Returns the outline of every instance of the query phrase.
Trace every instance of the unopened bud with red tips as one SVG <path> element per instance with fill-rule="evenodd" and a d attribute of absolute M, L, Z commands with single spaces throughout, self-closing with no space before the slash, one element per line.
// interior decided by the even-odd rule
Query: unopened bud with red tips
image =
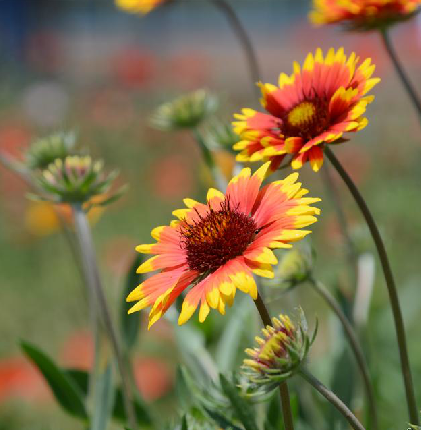
<path fill-rule="evenodd" d="M 252 391 L 259 390 L 269 391 L 274 388 L 281 382 L 292 376 L 299 368 L 305 359 L 315 336 L 316 331 L 310 340 L 310 338 L 307 333 L 307 323 L 301 310 L 301 322 L 296 327 L 287 315 L 281 315 L 277 318 L 272 318 L 272 326 L 269 325 L 262 329 L 262 337 L 255 338 L 257 345 L 254 349 L 249 348 L 245 351 L 249 358 L 245 359 L 242 367 L 243 373 L 248 383 L 249 387 Z"/>
<path fill-rule="evenodd" d="M 103 169 L 103 161 L 95 161 L 89 156 L 82 156 L 74 155 L 61 159 L 57 159 L 52 163 L 37 177 L 38 185 L 44 192 L 43 198 L 50 200 L 57 203 L 82 204 L 99 195 L 104 196 L 104 200 L 96 204 L 101 205 L 108 203 L 116 198 L 118 192 L 111 195 L 107 194 L 118 172 L 105 173 Z"/>

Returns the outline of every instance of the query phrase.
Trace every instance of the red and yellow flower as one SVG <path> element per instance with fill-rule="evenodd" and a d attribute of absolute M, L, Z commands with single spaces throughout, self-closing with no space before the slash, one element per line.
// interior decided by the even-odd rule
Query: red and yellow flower
<path fill-rule="evenodd" d="M 269 278 L 273 277 L 272 265 L 277 264 L 277 259 L 271 249 L 292 247 L 290 243 L 306 236 L 310 231 L 301 229 L 315 222 L 320 211 L 311 205 L 321 199 L 304 197 L 308 190 L 301 188 L 301 183 L 297 182 L 298 173 L 291 174 L 283 180 L 277 181 L 260 188 L 270 166 L 268 161 L 252 175 L 250 169 L 246 168 L 230 181 L 225 195 L 212 187 L 207 193 L 207 205 L 191 199 L 184 199 L 186 208 L 172 212 L 178 218 L 169 225 L 155 228 L 151 234 L 157 243 L 140 245 L 136 249 L 139 253 L 156 254 L 138 268 L 137 273 L 159 271 L 141 284 L 128 295 L 127 302 L 138 301 L 128 312 L 131 313 L 152 306 L 149 316 L 149 327 L 163 315 L 179 295 L 190 286 L 183 303 L 178 323 L 183 324 L 190 318 L 199 305 L 199 320 L 203 323 L 212 307 L 224 315 L 226 305 L 231 306 L 237 289 L 249 294 L 253 299 L 257 299 L 257 289 L 253 274 Z"/>
<path fill-rule="evenodd" d="M 421 0 L 313 0 L 313 9 L 309 15 L 310 19 L 314 24 L 319 25 L 338 23 L 345 24 L 349 29 L 364 30 L 368 30 L 385 27 L 398 21 L 404 20 L 410 17 L 417 9 L 421 4 Z"/>
<path fill-rule="evenodd" d="M 117 7 L 127 12 L 132 13 L 137 13 L 146 14 L 150 12 L 161 4 L 168 0 L 114 0 Z"/>
<path fill-rule="evenodd" d="M 323 164 L 323 149 L 325 144 L 338 143 L 344 140 L 343 136 L 344 132 L 355 132 L 365 127 L 369 121 L 363 115 L 368 104 L 373 101 L 374 96 L 366 96 L 370 89 L 379 82 L 380 78 L 371 78 L 375 68 L 369 58 L 359 64 L 359 58 L 353 53 L 347 58 L 342 47 L 336 52 L 331 48 L 324 57 L 321 49 L 317 49 L 314 55 L 309 53 L 301 69 L 299 63 L 294 63 L 294 72 L 289 76 L 281 72 L 278 86 L 259 83 L 262 93 L 261 103 L 267 113 L 258 112 L 248 108 L 243 109 L 241 114 L 234 115 L 238 121 L 233 123 L 234 130 L 242 139 L 234 145 L 234 149 L 242 151 L 237 155 L 237 161 L 271 161 L 271 170 L 276 170 L 287 155 L 291 157 L 291 166 L 295 169 L 301 168 L 304 163 L 309 161 L 314 171 L 318 171 Z"/>

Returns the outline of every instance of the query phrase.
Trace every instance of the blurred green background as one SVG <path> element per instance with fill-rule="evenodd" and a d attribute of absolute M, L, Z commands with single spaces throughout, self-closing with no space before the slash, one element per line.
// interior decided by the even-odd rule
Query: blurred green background
<path fill-rule="evenodd" d="M 56 130 L 77 129 L 79 144 L 121 172 L 119 181 L 131 185 L 128 193 L 118 202 L 106 208 L 94 222 L 94 238 L 110 304 L 116 315 L 123 298 L 124 281 L 137 244 L 149 241 L 152 227 L 168 223 L 184 197 L 203 199 L 212 181 L 193 139 L 187 132 L 167 133 L 151 129 L 147 119 L 159 104 L 187 91 L 205 87 L 220 98 L 219 120 L 228 121 L 243 107 L 259 107 L 252 90 L 243 54 L 224 17 L 205 0 L 177 0 L 143 17 L 118 11 L 110 0 L 3 0 L 0 4 L 0 149 L 19 157 L 32 140 Z M 354 50 L 361 58 L 372 57 L 382 81 L 374 90 L 377 99 L 367 109 L 370 125 L 334 150 L 362 191 L 380 225 L 396 277 L 406 325 L 418 404 L 421 404 L 421 128 L 376 34 L 347 34 L 336 28 L 313 29 L 307 20 L 309 2 L 293 0 L 231 0 L 255 47 L 265 82 L 276 82 L 279 72 L 291 73 L 293 60 L 302 62 L 309 51 L 344 46 L 347 54 Z M 35 343 L 66 367 L 88 368 L 93 356 L 83 284 L 50 206 L 26 200 L 27 187 L 11 173 L 0 166 L 0 429 L 82 429 L 83 425 L 64 414 L 37 373 L 22 356 L 18 343 L 21 338 Z M 331 171 L 360 257 L 360 292 L 370 291 L 371 262 L 375 262 L 373 296 L 363 338 L 379 401 L 381 429 L 406 429 L 406 409 L 394 331 L 385 285 L 371 240 L 366 231 L 360 215 L 339 178 Z M 311 352 L 310 367 L 327 385 L 334 386 L 344 397 L 354 387 L 353 407 L 359 409 L 363 401 L 361 387 L 354 388 L 357 372 L 353 359 L 342 356 L 346 346 L 337 321 L 321 300 L 306 284 L 288 292 L 273 283 L 264 290 L 273 314 L 303 306 L 311 326 L 319 317 L 320 332 Z M 156 416 L 177 417 L 177 399 L 174 390 L 175 367 L 182 360 L 183 343 L 193 341 L 166 319 L 148 331 L 142 322 L 133 362 L 140 391 Z M 315 272 L 344 303 L 355 294 L 356 287 L 349 280 L 343 239 L 321 176 L 306 166 L 301 171 L 301 180 L 313 195 L 322 197 L 322 216 L 313 229 L 312 244 L 316 251 Z M 200 328 L 195 315 L 188 324 L 226 371 L 236 368 L 259 325 L 256 316 L 249 330 L 237 330 L 233 339 L 226 341 L 226 329 L 248 311 L 249 303 L 238 294 L 234 307 L 223 317 L 214 312 Z M 394 45 L 420 94 L 421 90 L 421 21 L 418 17 L 391 30 Z M 228 175 L 234 161 L 230 152 L 218 152 L 217 160 Z M 175 320 L 176 309 L 169 311 L 169 320 Z M 293 384 L 292 392 L 302 392 Z M 232 358 L 226 356 L 232 347 Z"/>

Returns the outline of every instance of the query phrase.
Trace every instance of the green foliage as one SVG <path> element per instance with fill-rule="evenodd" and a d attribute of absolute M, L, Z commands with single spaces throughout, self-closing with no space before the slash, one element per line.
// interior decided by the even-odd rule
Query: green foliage
<path fill-rule="evenodd" d="M 251 406 L 239 393 L 235 385 L 230 382 L 225 376 L 221 374 L 220 377 L 221 388 L 228 398 L 235 413 L 236 414 L 246 430 L 259 430 L 254 419 L 254 412 Z"/>
<path fill-rule="evenodd" d="M 77 369 L 66 369 L 65 371 L 73 380 L 85 397 L 87 394 L 88 388 L 89 374 L 85 371 Z M 138 395 L 133 399 L 135 412 L 139 424 L 146 426 L 152 425 L 152 419 L 146 406 Z M 126 413 L 124 407 L 123 396 L 121 388 L 116 388 L 115 393 L 114 404 L 112 412 L 112 417 L 117 420 L 124 422 L 127 421 Z"/>
<path fill-rule="evenodd" d="M 84 403 L 82 394 L 76 383 L 45 354 L 35 346 L 22 340 L 21 347 L 24 353 L 41 372 L 52 391 L 59 404 L 70 414 L 83 419 L 88 419 L 87 412 Z"/>

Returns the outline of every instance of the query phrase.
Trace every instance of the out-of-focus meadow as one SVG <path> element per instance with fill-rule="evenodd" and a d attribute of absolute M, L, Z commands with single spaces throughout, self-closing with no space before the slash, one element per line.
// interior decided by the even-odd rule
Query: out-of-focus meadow
<path fill-rule="evenodd" d="M 193 138 L 186 132 L 168 133 L 152 129 L 148 121 L 152 111 L 161 103 L 184 92 L 204 87 L 220 97 L 217 117 L 226 122 L 244 106 L 258 107 L 242 52 L 222 15 L 204 0 L 176 1 L 142 17 L 117 10 L 111 1 L 81 0 L 3 0 L 0 5 L 0 150 L 19 156 L 32 140 L 56 130 L 76 129 L 79 143 L 120 173 L 119 182 L 129 184 L 129 190 L 120 201 L 92 215 L 94 237 L 110 305 L 116 314 L 123 299 L 123 284 L 137 244 L 148 243 L 151 228 L 168 223 L 184 196 L 204 200 L 204 192 L 213 183 Z M 418 400 L 421 405 L 421 192 L 421 129 L 408 99 L 380 45 L 378 34 L 348 34 L 336 28 L 315 29 L 307 22 L 308 2 L 293 0 L 237 0 L 231 1 L 254 43 L 265 82 L 276 82 L 280 72 L 290 73 L 293 60 L 301 62 L 310 50 L 344 47 L 363 58 L 371 57 L 382 80 L 374 90 L 377 99 L 368 108 L 369 127 L 334 149 L 366 197 L 381 228 L 397 280 L 408 336 L 410 354 Z M 39 345 L 65 367 L 89 368 L 93 356 L 83 284 L 61 232 L 56 216 L 48 204 L 26 200 L 27 186 L 13 174 L 0 166 L 0 285 L 0 429 L 74 429 L 83 427 L 60 410 L 41 377 L 20 353 L 19 340 L 23 338 Z M 375 261 L 374 284 L 365 344 L 380 404 L 382 429 L 405 429 L 406 418 L 398 355 L 387 293 L 372 243 L 357 209 L 335 172 L 331 170 L 361 258 L 361 283 L 370 286 L 371 261 Z M 176 416 L 175 369 L 183 354 L 174 327 L 164 318 L 148 332 L 142 323 L 134 360 L 136 380 L 142 394 L 156 416 Z M 350 368 L 339 378 L 333 365 L 346 347 L 337 322 L 314 292 L 304 285 L 289 293 L 271 284 L 267 293 L 273 313 L 294 309 L 300 302 L 312 326 L 319 317 L 321 329 L 311 353 L 311 366 L 324 381 L 345 396 L 356 371 L 353 359 L 343 358 L 341 366 Z M 312 243 L 316 250 L 315 272 L 339 297 L 355 294 L 347 279 L 344 245 L 329 197 L 319 175 L 306 168 L 301 170 L 302 183 L 323 199 L 321 220 L 313 227 Z M 235 312 L 239 318 L 246 302 L 240 299 L 225 317 L 213 312 L 200 328 L 195 315 L 188 326 L 228 369 L 242 362 L 242 347 L 234 359 L 225 357 L 232 343 L 224 344 L 221 334 Z M 394 27 L 391 34 L 398 53 L 419 92 L 421 91 L 421 18 Z M 215 157 L 229 178 L 235 156 L 222 150 Z M 245 333 L 237 341 L 247 347 L 253 334 Z M 184 333 L 184 342 L 194 342 Z M 63 209 L 64 218 L 71 216 Z"/>

